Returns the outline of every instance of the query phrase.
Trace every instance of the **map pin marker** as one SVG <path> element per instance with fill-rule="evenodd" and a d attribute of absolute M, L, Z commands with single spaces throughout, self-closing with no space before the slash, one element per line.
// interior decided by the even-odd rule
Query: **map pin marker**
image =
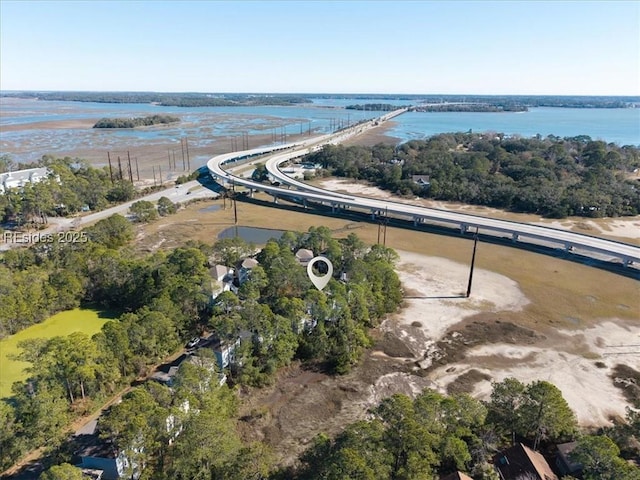
<path fill-rule="evenodd" d="M 329 282 L 332 277 L 333 271 L 333 266 L 329 259 L 325 257 L 321 256 L 317 256 L 310 261 L 307 266 L 307 272 L 310 279 L 313 284 L 317 289 L 321 291 Z M 318 262 L 324 262 L 327 266 L 327 273 L 322 276 L 318 276 L 314 274 L 313 269 L 313 265 Z"/>

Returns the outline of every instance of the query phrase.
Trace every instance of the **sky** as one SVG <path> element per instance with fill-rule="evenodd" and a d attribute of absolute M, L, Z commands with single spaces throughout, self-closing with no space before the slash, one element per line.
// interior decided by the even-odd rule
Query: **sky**
<path fill-rule="evenodd" d="M 0 0 L 0 90 L 25 90 L 203 92 L 340 93 L 607 95 L 640 95 L 640 2 L 636 1 L 520 1 L 285 1 L 77 1 L 28 1 Z"/>

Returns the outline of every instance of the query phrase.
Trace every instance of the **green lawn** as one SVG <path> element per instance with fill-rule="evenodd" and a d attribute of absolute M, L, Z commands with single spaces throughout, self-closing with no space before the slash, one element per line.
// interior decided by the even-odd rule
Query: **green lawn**
<path fill-rule="evenodd" d="M 75 332 L 83 332 L 90 336 L 100 331 L 102 327 L 113 315 L 108 312 L 90 309 L 75 309 L 59 313 L 38 324 L 32 326 L 0 341 L 0 398 L 11 396 L 11 387 L 14 382 L 26 379 L 25 369 L 30 364 L 26 362 L 12 360 L 8 357 L 19 352 L 18 343 L 23 340 L 35 338 L 51 338 L 55 336 L 65 336 Z"/>

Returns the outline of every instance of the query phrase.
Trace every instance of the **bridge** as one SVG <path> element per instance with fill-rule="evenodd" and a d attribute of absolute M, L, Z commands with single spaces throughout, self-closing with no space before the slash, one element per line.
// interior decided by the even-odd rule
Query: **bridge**
<path fill-rule="evenodd" d="M 265 147 L 219 155 L 210 159 L 207 164 L 211 176 L 224 186 L 239 185 L 247 188 L 251 196 L 256 191 L 261 191 L 273 196 L 275 204 L 280 199 L 287 199 L 301 204 L 306 208 L 311 204 L 328 206 L 333 211 L 346 210 L 369 213 L 373 220 L 383 218 L 394 218 L 412 221 L 415 226 L 426 224 L 458 228 L 461 233 L 474 232 L 495 237 L 508 238 L 512 241 L 560 248 L 572 253 L 584 255 L 611 262 L 618 262 L 626 266 L 640 264 L 640 246 L 554 228 L 472 215 L 390 201 L 333 192 L 306 184 L 290 177 L 280 170 L 279 165 L 319 149 L 328 144 L 336 144 L 377 126 L 398 115 L 404 113 L 407 109 L 400 109 L 377 118 L 363 122 L 334 133 L 312 138 L 301 142 Z M 278 182 L 288 187 L 267 185 L 234 175 L 225 170 L 223 166 L 227 167 L 240 161 L 259 162 L 264 163 L 270 175 Z"/>

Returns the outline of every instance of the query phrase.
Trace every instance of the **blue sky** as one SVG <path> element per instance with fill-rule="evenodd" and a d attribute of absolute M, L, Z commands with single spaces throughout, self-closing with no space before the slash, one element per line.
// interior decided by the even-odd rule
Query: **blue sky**
<path fill-rule="evenodd" d="M 402 1 L 217 2 L 137 1 L 81 2 L 0 0 L 0 90 L 94 90 L 127 91 L 408 93 L 640 95 L 640 2 L 566 2 Z"/>

